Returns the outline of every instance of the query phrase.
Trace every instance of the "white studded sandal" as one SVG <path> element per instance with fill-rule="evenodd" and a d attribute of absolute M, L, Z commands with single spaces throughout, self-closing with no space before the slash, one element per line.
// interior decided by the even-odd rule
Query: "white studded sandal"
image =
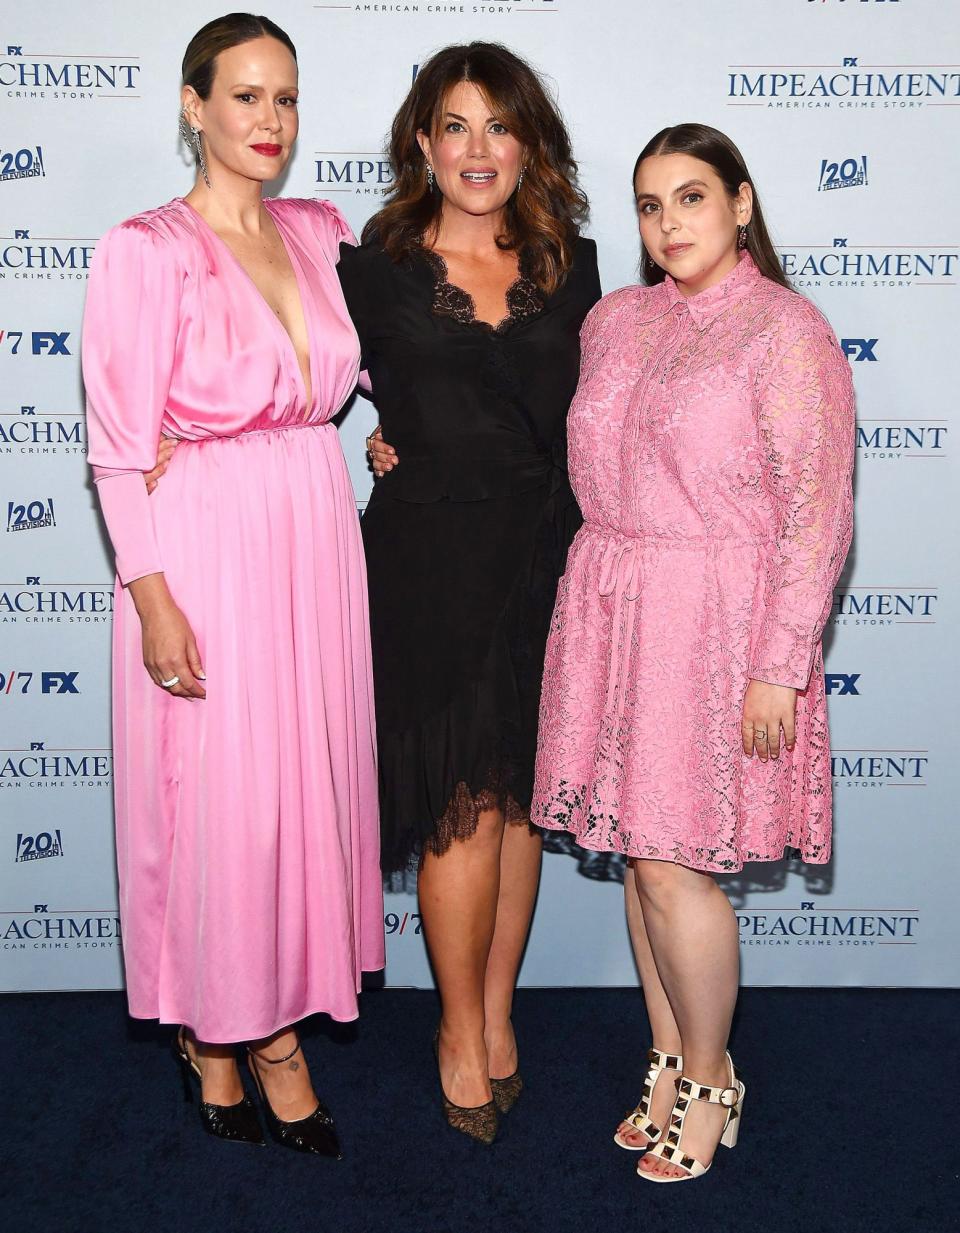
<path fill-rule="evenodd" d="M 634 1144 L 623 1138 L 618 1128 L 614 1136 L 614 1143 L 628 1151 L 644 1151 L 659 1138 L 662 1132 L 660 1127 L 648 1117 L 655 1084 L 664 1070 L 682 1071 L 683 1061 L 682 1056 L 664 1053 L 655 1048 L 649 1048 L 647 1055 L 649 1064 L 645 1077 L 640 1100 L 635 1108 L 625 1115 L 625 1121 L 631 1125 L 633 1129 L 647 1137 L 648 1144 Z"/>
<path fill-rule="evenodd" d="M 681 1177 L 666 1176 L 638 1168 L 637 1173 L 646 1180 L 661 1183 L 690 1180 L 703 1176 L 712 1165 L 704 1165 L 698 1160 L 684 1152 L 681 1146 L 683 1124 L 692 1102 L 696 1100 L 723 1106 L 728 1111 L 719 1144 L 733 1149 L 737 1142 L 745 1093 L 745 1085 L 738 1077 L 728 1052 L 726 1056 L 731 1082 L 726 1088 L 711 1087 L 682 1076 L 677 1084 L 677 1096 L 664 1139 L 647 1153 L 685 1171 Z"/>

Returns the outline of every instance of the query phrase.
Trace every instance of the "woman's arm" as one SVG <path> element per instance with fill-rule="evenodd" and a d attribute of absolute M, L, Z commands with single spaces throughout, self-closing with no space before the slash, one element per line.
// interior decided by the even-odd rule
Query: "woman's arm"
<path fill-rule="evenodd" d="M 852 480 L 854 449 L 854 395 L 849 366 L 828 326 L 814 309 L 785 339 L 759 397 L 759 428 L 764 451 L 764 481 L 776 511 L 775 542 L 769 561 L 761 621 L 749 671 L 751 678 L 800 689 L 806 689 L 816 649 L 832 605 L 832 596 L 851 541 L 853 509 Z"/>
<path fill-rule="evenodd" d="M 774 507 L 776 519 L 757 634 L 749 667 L 750 682 L 744 704 L 744 750 L 750 745 L 763 756 L 751 733 L 766 730 L 771 754 L 779 750 L 781 726 L 788 746 L 792 746 L 795 691 L 806 689 L 819 642 L 832 605 L 832 596 L 852 538 L 854 431 L 854 396 L 849 366 L 826 322 L 812 307 L 783 329 L 768 375 L 763 380 L 758 399 L 759 427 L 764 455 L 763 478 Z"/>
<path fill-rule="evenodd" d="M 123 585 L 129 586 L 143 626 L 144 664 L 156 684 L 178 677 L 170 692 L 182 697 L 204 697 L 197 673 L 202 675 L 193 635 L 168 591 L 143 474 L 153 467 L 174 363 L 179 322 L 181 276 L 174 252 L 158 233 L 142 222 L 132 221 L 115 228 L 101 241 L 91 268 L 83 325 L 82 360 L 87 399 L 88 453 L 104 517 L 115 552 L 117 572 Z"/>

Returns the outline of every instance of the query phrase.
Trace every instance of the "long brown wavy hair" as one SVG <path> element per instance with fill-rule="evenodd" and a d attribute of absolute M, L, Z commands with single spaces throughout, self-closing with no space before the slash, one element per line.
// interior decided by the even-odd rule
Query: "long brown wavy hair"
<path fill-rule="evenodd" d="M 717 129 L 698 123 L 685 123 L 663 129 L 648 142 L 636 160 L 633 175 L 634 185 L 641 162 L 649 156 L 683 153 L 709 164 L 720 178 L 728 195 L 732 198 L 738 194 L 740 185 L 746 182 L 753 191 L 752 217 L 748 227 L 746 248 L 762 275 L 792 291 L 768 232 L 754 183 L 741 153 L 731 139 Z M 648 286 L 660 283 L 665 279 L 665 272 L 642 247 L 641 273 Z"/>
<path fill-rule="evenodd" d="M 383 208 L 369 220 L 363 231 L 363 240 L 377 239 L 395 262 L 411 253 L 439 227 L 443 198 L 438 189 L 427 184 L 426 161 L 417 140 L 418 131 L 438 135 L 448 93 L 461 82 L 474 82 L 488 100 L 492 113 L 524 147 L 523 187 L 512 194 L 505 207 L 503 233 L 497 237 L 498 247 L 522 254 L 527 272 L 544 293 L 551 293 L 561 284 L 571 265 L 579 225 L 587 216 L 589 202 L 577 183 L 577 167 L 566 127 L 537 72 L 503 45 L 483 42 L 443 47 L 424 64 L 392 123 L 389 151 L 396 182 Z"/>

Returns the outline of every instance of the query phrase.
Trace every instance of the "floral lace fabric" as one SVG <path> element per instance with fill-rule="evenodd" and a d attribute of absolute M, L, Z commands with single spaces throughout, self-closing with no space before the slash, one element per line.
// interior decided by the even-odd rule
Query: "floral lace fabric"
<path fill-rule="evenodd" d="M 702 294 L 685 300 L 670 279 L 656 288 L 627 288 L 603 299 L 584 324 L 581 381 L 569 417 L 570 474 L 586 523 L 575 540 L 561 584 L 547 650 L 532 821 L 571 834 L 587 849 L 673 861 L 703 870 L 738 871 L 745 861 L 778 859 L 792 847 L 808 862 L 827 862 L 831 852 L 831 784 L 827 719 L 820 639 L 852 533 L 853 393 L 848 364 L 823 316 L 805 299 L 763 278 L 746 255 L 731 276 Z M 774 763 L 744 758 L 740 744 L 741 702 L 750 677 L 797 688 L 797 747 Z"/>
<path fill-rule="evenodd" d="M 434 275 L 434 297 L 431 309 L 435 315 L 450 317 L 464 325 L 471 325 L 496 333 L 501 333 L 514 324 L 528 319 L 541 312 L 544 306 L 542 295 L 535 282 L 526 275 L 522 256 L 517 278 L 506 291 L 507 315 L 495 326 L 478 318 L 473 297 L 465 290 L 449 281 L 449 272 L 445 259 L 432 249 L 422 248 L 422 252 Z"/>
<path fill-rule="evenodd" d="M 507 824 L 530 824 L 530 808 L 523 808 L 508 791 L 494 787 L 485 788 L 474 794 L 464 781 L 457 784 L 442 816 L 437 822 L 435 831 L 424 843 L 424 849 L 439 857 L 457 840 L 469 838 L 476 830 L 481 812 L 501 810 Z M 497 777 L 491 772 L 490 778 L 491 784 Z"/>

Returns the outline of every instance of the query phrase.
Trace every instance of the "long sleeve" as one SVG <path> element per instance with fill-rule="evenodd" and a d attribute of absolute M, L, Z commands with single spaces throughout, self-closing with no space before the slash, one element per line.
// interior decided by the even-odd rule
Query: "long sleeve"
<path fill-rule="evenodd" d="M 759 425 L 765 457 L 764 482 L 777 512 L 776 543 L 770 557 L 763 606 L 750 666 L 749 677 L 803 690 L 808 683 L 816 650 L 831 608 L 832 596 L 851 542 L 853 517 L 854 397 L 849 366 L 826 322 L 812 309 L 784 331 L 777 343 L 779 352 L 759 394 Z"/>
<path fill-rule="evenodd" d="M 340 259 L 337 267 L 337 271 L 347 307 L 360 341 L 361 349 L 361 369 L 367 369 L 369 357 L 369 317 L 366 300 L 366 285 L 368 265 L 367 253 L 347 240 L 340 243 Z"/>
<path fill-rule="evenodd" d="M 103 514 L 114 549 L 118 576 L 124 584 L 163 569 L 143 474 L 155 465 L 161 426 L 173 368 L 178 330 L 181 272 L 170 245 L 147 226 L 131 220 L 110 231 L 100 242 L 90 272 L 82 334 L 82 366 L 87 398 L 88 452 Z"/>

